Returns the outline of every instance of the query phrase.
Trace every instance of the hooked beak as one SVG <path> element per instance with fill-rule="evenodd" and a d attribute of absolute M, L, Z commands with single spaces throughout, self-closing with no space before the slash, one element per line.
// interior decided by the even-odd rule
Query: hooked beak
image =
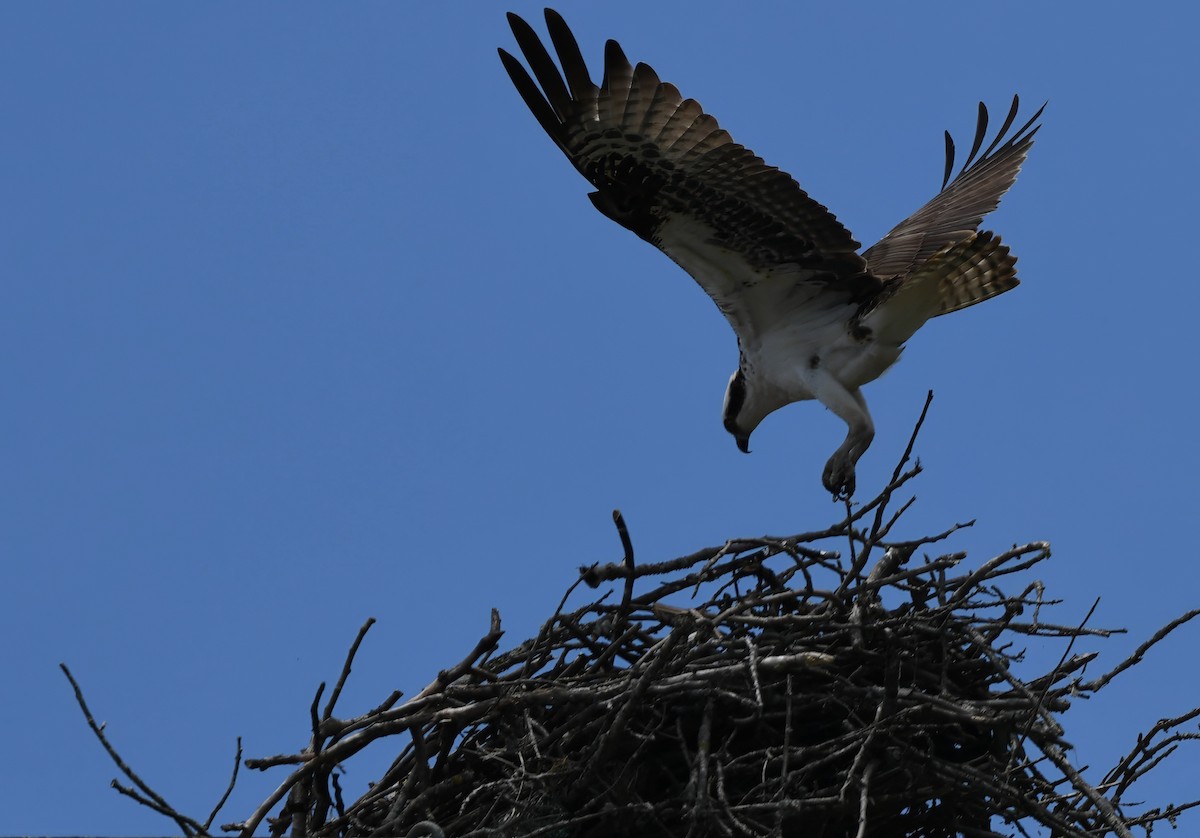
<path fill-rule="evenodd" d="M 750 452 L 748 447 L 749 443 L 749 435 L 737 434 L 736 433 L 735 438 L 737 446 L 741 452 L 748 454 Z"/>

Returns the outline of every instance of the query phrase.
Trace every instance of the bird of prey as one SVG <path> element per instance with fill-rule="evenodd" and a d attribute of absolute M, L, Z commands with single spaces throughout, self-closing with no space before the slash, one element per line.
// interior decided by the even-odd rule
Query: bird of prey
<path fill-rule="evenodd" d="M 588 195 L 598 211 L 657 247 L 689 273 L 713 299 L 736 333 L 740 357 L 725 394 L 722 422 L 744 453 L 754 430 L 768 414 L 793 402 L 815 398 L 848 424 L 848 434 L 824 467 L 822 483 L 837 498 L 850 498 L 855 488 L 855 465 L 873 440 L 874 426 L 860 388 L 897 362 L 905 342 L 929 319 L 988 299 L 1016 287 L 1015 258 L 995 234 L 977 228 L 1013 183 L 1031 147 L 1043 107 L 1010 135 L 1020 105 L 1016 95 L 999 132 L 980 155 L 989 127 L 986 107 L 980 102 L 975 139 L 964 166 L 954 175 L 954 142 L 946 132 L 946 170 L 939 194 L 865 251 L 827 208 L 810 197 L 793 178 L 735 142 L 694 99 L 686 99 L 644 62 L 632 66 L 615 40 L 606 41 L 602 82 L 593 81 L 574 37 L 559 13 L 546 9 L 545 20 L 558 65 L 528 22 L 511 12 L 507 18 L 530 70 L 503 48 L 498 53 L 516 88 L 544 130 L 595 190 Z"/>

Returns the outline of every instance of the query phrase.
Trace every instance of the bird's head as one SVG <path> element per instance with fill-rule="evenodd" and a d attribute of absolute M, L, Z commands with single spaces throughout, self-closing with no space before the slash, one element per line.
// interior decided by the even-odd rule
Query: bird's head
<path fill-rule="evenodd" d="M 723 403 L 723 424 L 727 431 L 734 436 L 738 448 L 745 453 L 749 453 L 749 442 L 750 436 L 770 410 L 762 407 L 749 386 L 743 369 L 739 366 L 730 378 Z"/>

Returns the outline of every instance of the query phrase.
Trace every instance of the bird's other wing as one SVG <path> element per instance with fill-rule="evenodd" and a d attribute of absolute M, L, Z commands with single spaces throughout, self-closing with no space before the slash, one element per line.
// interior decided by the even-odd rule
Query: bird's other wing
<path fill-rule="evenodd" d="M 1045 104 L 1015 132 L 1006 138 L 1019 110 L 1019 98 L 1014 96 L 1010 110 L 1001 128 L 982 155 L 977 155 L 987 135 L 988 111 L 983 102 L 979 104 L 977 128 L 971 151 L 961 170 L 951 180 L 956 150 L 951 135 L 946 131 L 946 165 L 942 189 L 936 196 L 863 253 L 871 272 L 885 280 L 910 273 L 941 249 L 964 239 L 976 230 L 986 214 L 996 209 L 1004 193 L 1012 186 L 1041 125 L 1036 124 L 1044 109 Z M 964 307 L 979 299 L 956 306 Z"/>
<path fill-rule="evenodd" d="M 989 231 L 981 231 L 953 244 L 948 245 L 925 261 L 913 273 L 888 281 L 883 291 L 861 315 L 862 325 L 870 329 L 878 340 L 900 346 L 930 318 L 963 308 L 1009 290 L 1018 284 L 1014 268 L 1016 259 L 996 235 Z"/>
<path fill-rule="evenodd" d="M 993 232 L 981 231 L 972 238 L 950 247 L 949 258 L 931 257 L 920 270 L 931 269 L 939 275 L 938 307 L 933 316 L 938 316 L 962 309 L 991 298 L 1014 288 L 1019 284 L 1015 268 L 1017 259 Z"/>
<path fill-rule="evenodd" d="M 826 208 L 808 196 L 794 179 L 733 140 L 695 100 L 683 98 L 675 86 L 662 82 L 647 64 L 631 65 L 617 42 L 607 41 L 602 84 L 593 83 L 572 32 L 557 13 L 547 8 L 544 17 L 562 72 L 529 24 L 511 12 L 507 18 L 533 77 L 518 60 L 501 48 L 498 54 L 518 91 L 545 131 L 597 191 L 588 196 L 602 213 L 661 249 L 694 277 L 726 315 L 742 339 L 765 327 L 763 320 L 778 316 L 778 302 L 859 303 L 875 294 L 882 284 L 867 272 L 856 241 Z"/>

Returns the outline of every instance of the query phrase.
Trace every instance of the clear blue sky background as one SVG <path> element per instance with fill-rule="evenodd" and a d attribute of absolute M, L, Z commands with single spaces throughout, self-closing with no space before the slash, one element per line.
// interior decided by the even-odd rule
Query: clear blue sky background
<path fill-rule="evenodd" d="M 6 4 L 0 7 L 0 447 L 0 626 L 5 728 L 0 833 L 160 834 L 170 825 L 109 789 L 115 770 L 84 724 L 57 663 L 68 662 L 121 753 L 179 809 L 203 816 L 225 786 L 237 734 L 251 757 L 298 750 L 308 740 L 308 706 L 318 681 L 333 680 L 359 624 L 377 616 L 339 710 L 360 714 L 397 687 L 411 694 L 469 650 L 499 607 L 512 644 L 535 632 L 581 564 L 620 556 L 609 511 L 623 509 L 642 560 L 664 559 L 730 538 L 822 528 L 840 515 L 818 483 L 821 467 L 845 431 L 836 418 L 811 402 L 774 414 L 755 435 L 753 456 L 740 455 L 718 419 L 725 383 L 737 360 L 733 336 L 709 300 L 670 261 L 590 208 L 585 185 L 535 124 L 502 72 L 494 47 L 513 44 L 499 4 Z M 941 181 L 943 127 L 968 145 L 979 98 L 1002 114 L 1013 92 L 1050 107 L 1029 164 L 992 223 L 1019 256 L 1022 287 L 1000 299 L 927 326 L 892 373 L 866 389 L 880 433 L 860 466 L 860 489 L 871 494 L 890 472 L 929 387 L 938 394 L 918 452 L 927 469 L 902 535 L 913 537 L 979 518 L 948 544 L 979 562 L 1019 541 L 1050 539 L 1056 555 L 1038 574 L 1065 604 L 1053 617 L 1072 624 L 1101 596 L 1095 623 L 1133 629 L 1104 647 L 1100 674 L 1173 615 L 1200 604 L 1200 577 L 1190 541 L 1200 470 L 1195 384 L 1197 285 L 1191 275 L 1198 183 L 1197 10 L 1188 4 L 969 4 L 761 3 L 745 14 L 726 3 L 604 3 L 562 6 L 598 76 L 602 42 L 611 36 L 703 104 L 739 140 L 790 172 L 868 244 L 932 195 Z M 1148 724 L 1200 702 L 1195 627 L 1156 650 L 1142 667 L 1068 715 L 1077 764 L 1108 768 Z M 1194 793 L 1200 756 L 1191 749 L 1144 788 L 1153 801 Z M 244 817 L 284 776 L 246 773 L 220 821 Z M 360 791 L 388 762 L 384 752 L 348 764 L 347 790 Z"/>

